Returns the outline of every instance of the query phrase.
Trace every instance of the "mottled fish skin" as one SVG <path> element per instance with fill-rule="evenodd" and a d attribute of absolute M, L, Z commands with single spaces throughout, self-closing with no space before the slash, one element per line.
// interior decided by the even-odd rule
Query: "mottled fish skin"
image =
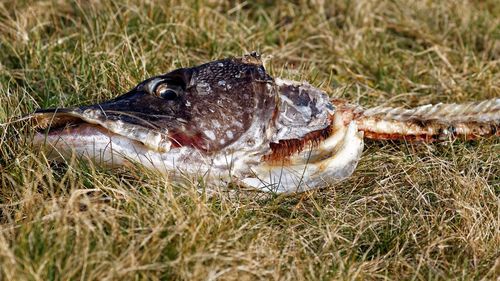
<path fill-rule="evenodd" d="M 365 110 L 361 106 L 340 100 L 330 100 L 327 94 L 305 82 L 299 82 L 271 77 L 266 71 L 258 54 L 254 53 L 238 58 L 227 58 L 188 68 L 182 68 L 143 81 L 127 93 L 109 101 L 89 106 L 38 110 L 32 116 L 38 126 L 33 142 L 44 147 L 48 154 L 55 159 L 65 159 L 75 154 L 105 166 L 125 166 L 136 162 L 165 174 L 202 177 L 211 182 L 232 182 L 260 190 L 282 193 L 299 192 L 333 184 L 350 176 L 354 171 L 363 151 L 363 138 L 380 139 L 395 139 L 432 141 L 461 136 L 467 139 L 496 134 L 500 118 L 500 99 L 463 105 L 439 105 L 408 109 L 379 107 Z"/>

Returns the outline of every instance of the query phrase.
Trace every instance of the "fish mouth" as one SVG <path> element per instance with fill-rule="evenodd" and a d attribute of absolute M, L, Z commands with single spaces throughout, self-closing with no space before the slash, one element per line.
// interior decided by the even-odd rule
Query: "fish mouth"
<path fill-rule="evenodd" d="M 111 136 L 119 136 L 124 138 L 141 144 L 151 150 L 158 152 L 168 152 L 171 147 L 171 143 L 166 132 L 156 131 L 146 127 L 122 121 L 118 118 L 109 118 L 104 111 L 90 108 L 85 109 L 81 108 L 57 108 L 55 109 L 48 109 L 38 110 L 30 116 L 34 122 L 35 134 L 36 132 L 34 143 L 46 143 L 48 138 L 55 138 L 65 136 L 90 137 L 97 134 Z"/>

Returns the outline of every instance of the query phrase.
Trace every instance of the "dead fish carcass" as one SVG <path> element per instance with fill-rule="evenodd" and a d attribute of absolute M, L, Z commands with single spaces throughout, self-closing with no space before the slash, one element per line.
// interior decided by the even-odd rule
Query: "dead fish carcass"
<path fill-rule="evenodd" d="M 77 155 L 107 166 L 121 166 L 136 162 L 164 173 L 202 176 L 209 181 L 231 182 L 265 191 L 290 193 L 313 189 L 343 180 L 352 174 L 362 154 L 365 139 L 398 139 L 412 141 L 436 141 L 458 137 L 468 139 L 499 134 L 497 129 L 500 122 L 500 98 L 464 104 L 442 104 L 422 106 L 412 109 L 381 107 L 366 109 L 343 100 L 331 100 L 326 93 L 306 83 L 271 77 L 266 71 L 257 53 L 238 58 L 227 58 L 188 68 L 182 68 L 143 81 L 127 93 L 109 101 L 93 105 L 70 108 L 42 109 L 31 115 L 38 125 L 33 143 L 44 146 L 53 158 L 62 159 Z"/>

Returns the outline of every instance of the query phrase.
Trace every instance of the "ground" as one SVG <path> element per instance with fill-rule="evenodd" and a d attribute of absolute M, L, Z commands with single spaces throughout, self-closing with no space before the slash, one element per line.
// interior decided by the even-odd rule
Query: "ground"
<path fill-rule="evenodd" d="M 37 108 L 78 105 L 99 102 L 123 93 L 145 78 L 177 68 L 257 50 L 266 58 L 266 67 L 272 75 L 297 80 L 306 80 L 335 97 L 347 98 L 366 106 L 385 105 L 410 107 L 435 102 L 464 102 L 500 96 L 500 7 L 495 0 L 485 1 L 294 1 L 290 2 L 252 1 L 114 1 L 28 1 L 3 0 L 0 7 L 0 280 L 315 280 L 386 279 L 390 280 L 497 279 L 500 274 L 500 141 L 496 138 L 469 142 L 453 141 L 430 145 L 395 142 L 368 142 L 359 167 L 349 180 L 313 192 L 288 196 L 270 196 L 223 187 L 208 186 L 196 181 L 172 181 L 138 167 L 112 171 L 75 159 L 66 164 L 53 164 L 28 142 L 32 132 L 27 124 L 13 121 Z"/>

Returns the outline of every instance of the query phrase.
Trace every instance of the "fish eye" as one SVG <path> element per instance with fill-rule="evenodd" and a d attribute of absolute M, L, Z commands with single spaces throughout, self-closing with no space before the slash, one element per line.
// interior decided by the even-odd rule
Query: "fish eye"
<path fill-rule="evenodd" d="M 155 95 L 164 99 L 171 100 L 172 100 L 178 97 L 178 92 L 174 89 L 169 87 L 168 84 L 164 83 L 162 83 L 157 86 L 154 91 Z"/>

